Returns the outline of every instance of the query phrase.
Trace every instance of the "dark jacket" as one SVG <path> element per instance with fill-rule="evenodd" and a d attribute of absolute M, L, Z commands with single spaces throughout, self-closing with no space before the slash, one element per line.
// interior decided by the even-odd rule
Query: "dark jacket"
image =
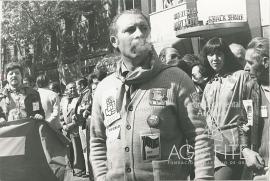
<path fill-rule="evenodd" d="M 90 89 L 86 87 L 80 95 L 78 99 L 78 101 L 75 107 L 75 113 L 76 117 L 78 120 L 80 125 L 82 125 L 82 128 L 85 129 L 86 125 L 86 118 L 83 117 L 83 112 L 86 111 L 87 111 L 87 116 L 89 116 L 91 114 L 92 98 Z"/>
<path fill-rule="evenodd" d="M 242 146 L 246 146 L 250 148 L 252 144 L 252 150 L 257 151 L 260 145 L 260 134 L 261 130 L 258 129 L 263 126 L 259 125 L 262 123 L 259 116 L 260 110 L 260 91 L 260 87 L 256 80 L 257 79 L 251 79 L 246 85 L 246 91 L 248 91 L 244 94 L 247 95 L 246 99 L 249 99 L 253 100 L 253 126 L 250 126 L 248 130 L 243 126 L 247 124 L 247 119 L 239 119 L 238 127 L 239 133 L 239 144 Z"/>
<path fill-rule="evenodd" d="M 19 94 L 23 94 L 25 97 L 24 102 L 25 110 L 27 117 L 34 116 L 35 114 L 39 114 L 45 117 L 45 114 L 43 109 L 42 106 L 39 93 L 35 90 L 33 88 L 27 87 L 23 87 L 21 88 L 20 89 Z M 12 104 L 11 106 L 11 91 L 9 87 L 4 87 L 0 92 L 0 117 L 4 117 L 8 122 L 9 111 L 15 108 Z"/>

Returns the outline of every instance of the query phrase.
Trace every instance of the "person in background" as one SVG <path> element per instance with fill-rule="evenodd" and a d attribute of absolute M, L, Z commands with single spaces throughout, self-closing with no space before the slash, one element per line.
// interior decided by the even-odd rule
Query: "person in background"
<path fill-rule="evenodd" d="M 60 113 L 60 103 L 59 96 L 54 92 L 50 90 L 49 90 L 48 86 L 49 82 L 46 76 L 47 75 L 41 74 L 43 75 L 39 75 L 36 80 L 37 91 L 39 92 L 41 99 L 42 106 L 44 110 L 45 114 L 45 119 L 51 126 L 53 128 L 56 130 L 61 131 L 62 127 L 60 123 L 59 115 Z"/>
<path fill-rule="evenodd" d="M 159 55 L 159 59 L 160 59 L 162 63 L 169 65 L 177 65 L 181 58 L 181 56 L 178 51 L 177 49 L 170 47 L 166 47 L 162 49 Z"/>
<path fill-rule="evenodd" d="M 205 131 L 206 124 L 204 118 L 197 113 L 200 111 L 199 104 L 192 81 L 183 71 L 176 67 L 163 64 L 159 60 L 154 50 L 149 38 L 151 31 L 150 24 L 146 16 L 140 10 L 132 9 L 123 12 L 114 17 L 110 27 L 110 41 L 114 48 L 121 54 L 121 58 L 118 64 L 116 72 L 103 79 L 98 85 L 94 95 L 92 110 L 90 132 L 91 136 L 90 143 L 90 158 L 92 163 L 95 179 L 99 181 L 104 180 L 116 181 L 123 180 L 137 180 L 141 181 L 158 180 L 187 180 L 189 173 L 189 164 L 171 164 L 170 161 L 186 162 L 182 157 L 170 156 L 171 150 L 178 148 L 185 147 L 187 137 L 191 147 L 195 149 L 195 164 L 195 179 L 213 179 L 213 150 L 212 143 Z M 183 151 L 182 155 L 188 153 L 187 151 Z"/>
<path fill-rule="evenodd" d="M 50 82 L 49 85 L 49 89 L 58 94 L 59 98 L 61 98 L 62 97 L 61 92 L 60 84 L 56 82 Z"/>
<path fill-rule="evenodd" d="M 93 82 L 90 87 L 91 87 L 92 98 L 94 96 L 97 86 L 99 82 Z"/>
<path fill-rule="evenodd" d="M 23 68 L 20 64 L 15 62 L 12 62 L 6 65 L 6 76 L 8 84 L 0 91 L 0 125 L 4 125 L 8 121 L 14 121 L 20 119 L 28 118 L 32 118 L 38 120 L 43 120 L 45 117 L 41 102 L 39 93 L 30 87 L 23 86 L 22 82 Z"/>
<path fill-rule="evenodd" d="M 250 79 L 249 74 L 243 70 L 241 70 L 241 66 L 238 62 L 234 60 L 234 56 L 230 50 L 229 47 L 222 38 L 214 37 L 209 40 L 204 46 L 202 52 L 202 56 L 207 75 L 210 79 L 205 87 L 201 104 L 202 107 L 206 116 L 206 120 L 211 134 L 215 142 L 215 180 L 237 180 L 241 179 L 242 170 L 244 165 L 240 155 L 240 147 L 238 141 L 238 130 L 237 128 L 239 119 L 247 119 L 245 115 L 245 109 L 242 103 L 246 96 L 244 93 L 246 89 L 246 84 Z"/>
<path fill-rule="evenodd" d="M 190 68 L 191 69 L 194 64 L 200 64 L 201 63 L 199 59 L 196 55 L 192 54 L 186 54 L 180 59 L 185 62 L 186 62 L 186 63 Z"/>
<path fill-rule="evenodd" d="M 31 87 L 31 78 L 27 76 L 26 75 L 23 79 L 23 85 L 27 87 Z"/>
<path fill-rule="evenodd" d="M 82 146 L 79 134 L 79 126 L 80 122 L 76 119 L 75 110 L 76 105 L 78 100 L 78 97 L 76 89 L 76 84 L 73 82 L 67 84 L 66 89 L 66 95 L 61 99 L 60 108 L 62 115 L 61 120 L 62 118 L 63 126 L 63 134 L 70 138 L 72 143 L 70 150 L 71 152 L 70 156 L 74 176 L 81 177 L 82 177 L 86 174 L 85 171 L 85 164 Z"/>
<path fill-rule="evenodd" d="M 106 68 L 101 68 L 103 69 L 99 69 L 94 72 L 97 77 L 97 81 L 93 81 L 96 82 L 100 82 L 102 80 L 108 75 L 107 70 Z"/>
<path fill-rule="evenodd" d="M 207 76 L 205 67 L 201 64 L 194 64 L 192 67 L 192 79 L 195 86 L 195 88 L 200 97 L 200 101 L 202 98 L 203 92 L 206 84 L 208 80 L 208 77 Z"/>
<path fill-rule="evenodd" d="M 185 61 L 181 60 L 180 60 L 177 65 L 177 67 L 184 71 L 190 78 L 192 74 L 192 69 L 191 68 Z"/>
<path fill-rule="evenodd" d="M 242 153 L 245 159 L 248 168 L 247 173 L 253 173 L 243 179 L 265 180 L 269 179 L 270 174 L 269 168 L 270 164 L 269 157 L 269 142 L 270 138 L 269 135 L 270 121 L 269 117 L 270 113 L 270 97 L 269 74 L 269 38 L 256 37 L 251 40 L 247 47 L 245 58 L 247 62 L 245 68 L 245 70 L 249 72 L 254 79 L 253 79 L 247 84 L 249 96 L 253 104 L 253 125 L 249 124 L 247 120 L 240 120 L 239 133 L 240 131 L 240 143 L 242 146 Z"/>
<path fill-rule="evenodd" d="M 245 54 L 246 50 L 245 49 L 242 45 L 234 43 L 230 44 L 229 47 L 230 49 L 234 55 L 236 59 L 242 67 L 244 70 L 245 64 L 246 66 Z"/>
<path fill-rule="evenodd" d="M 89 127 L 86 126 L 89 125 L 90 125 L 90 119 L 91 109 L 92 103 L 91 92 L 88 86 L 88 82 L 86 78 L 80 78 L 80 79 L 76 81 L 76 85 L 79 95 L 79 96 L 75 109 L 75 114 L 77 119 L 79 123 L 79 132 L 82 145 L 83 152 L 85 161 L 86 169 L 86 176 L 90 175 L 89 174 L 89 162 L 90 164 L 88 157 L 89 159 L 89 144 L 87 143 L 86 134 L 87 129 L 89 132 Z"/>

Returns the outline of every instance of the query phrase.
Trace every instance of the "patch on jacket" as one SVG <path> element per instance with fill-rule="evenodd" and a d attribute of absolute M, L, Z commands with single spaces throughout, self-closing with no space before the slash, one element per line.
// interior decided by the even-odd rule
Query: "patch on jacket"
<path fill-rule="evenodd" d="M 116 103 L 115 99 L 111 96 L 106 98 L 106 102 L 105 115 L 107 116 L 111 116 L 116 113 Z"/>
<path fill-rule="evenodd" d="M 167 96 L 167 89 L 163 88 L 154 88 L 150 90 L 150 96 L 149 96 L 150 98 L 149 103 L 150 105 L 159 106 L 165 106 L 166 104 L 166 100 L 168 99 Z"/>
<path fill-rule="evenodd" d="M 105 110 L 104 108 L 105 117 L 104 124 L 106 127 L 110 125 L 117 120 L 119 120 L 121 118 L 120 113 L 117 112 L 116 107 L 116 101 L 114 97 L 112 96 L 110 96 L 106 98 L 105 103 Z"/>

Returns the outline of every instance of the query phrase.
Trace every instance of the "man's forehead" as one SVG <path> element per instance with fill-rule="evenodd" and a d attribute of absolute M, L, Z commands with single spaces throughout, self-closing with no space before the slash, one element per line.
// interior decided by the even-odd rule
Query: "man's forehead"
<path fill-rule="evenodd" d="M 9 70 L 8 73 L 13 72 L 20 72 L 19 68 L 16 68 Z"/>
<path fill-rule="evenodd" d="M 246 51 L 245 58 L 246 60 L 255 62 L 255 61 L 259 63 L 260 61 L 258 60 L 261 60 L 257 58 L 259 58 L 259 56 L 254 49 L 249 49 Z"/>
<path fill-rule="evenodd" d="M 143 16 L 144 15 L 138 14 L 122 14 L 118 19 L 116 23 L 118 27 L 119 28 L 123 28 L 136 25 L 139 24 L 143 24 L 148 25 L 148 24 L 146 20 Z"/>
<path fill-rule="evenodd" d="M 254 56 L 255 54 L 255 50 L 253 49 L 249 49 L 246 51 L 245 58 L 250 59 L 256 57 Z"/>

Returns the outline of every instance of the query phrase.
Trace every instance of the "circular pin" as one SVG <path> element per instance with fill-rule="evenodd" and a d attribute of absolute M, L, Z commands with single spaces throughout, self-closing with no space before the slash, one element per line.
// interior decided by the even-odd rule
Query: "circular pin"
<path fill-rule="evenodd" d="M 159 125 L 160 121 L 158 116 L 154 115 L 150 115 L 147 120 L 148 125 L 153 128 L 157 128 Z"/>

